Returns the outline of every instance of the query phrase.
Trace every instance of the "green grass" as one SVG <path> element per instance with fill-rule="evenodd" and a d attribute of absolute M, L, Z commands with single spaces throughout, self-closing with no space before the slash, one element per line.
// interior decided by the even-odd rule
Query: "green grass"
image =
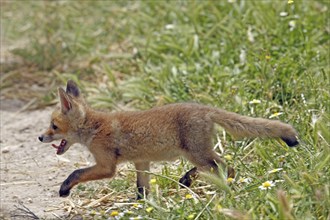
<path fill-rule="evenodd" d="M 300 135 L 301 143 L 298 148 L 289 149 L 282 143 L 275 140 L 252 140 L 234 141 L 219 130 L 218 135 L 224 148 L 224 155 L 231 155 L 230 163 L 236 168 L 237 176 L 232 184 L 227 185 L 225 179 L 215 179 L 208 176 L 201 178 L 192 188 L 192 192 L 180 188 L 176 182 L 191 165 L 182 160 L 176 167 L 166 164 L 161 172 L 157 172 L 150 197 L 139 206 L 129 205 L 109 209 L 116 200 L 112 198 L 103 206 L 96 208 L 82 208 L 82 215 L 107 219 L 114 210 L 125 214 L 123 219 L 139 216 L 149 219 L 193 219 L 197 217 L 203 219 L 329 219 L 330 195 L 330 159 L 329 90 L 330 86 L 329 49 L 329 2 L 312 0 L 297 1 L 290 5 L 285 1 L 236 1 L 232 3 L 224 1 L 45 1 L 5 2 L 1 13 L 2 37 L 6 44 L 17 46 L 10 52 L 21 60 L 17 66 L 4 66 L 5 74 L 15 73 L 28 66 L 31 73 L 35 72 L 57 82 L 43 98 L 49 102 L 53 101 L 56 85 L 63 85 L 68 78 L 76 79 L 82 87 L 90 104 L 98 108 L 120 109 L 125 108 L 145 109 L 166 103 L 190 101 L 211 105 L 246 115 L 279 119 L 294 125 Z M 108 185 L 101 185 L 92 189 L 78 188 L 76 197 L 85 195 L 97 199 L 110 191 L 115 193 L 114 197 L 134 199 L 134 176 L 132 171 L 127 171 L 127 180 L 120 177 Z M 259 186 L 267 180 L 281 180 L 269 190 L 259 190 Z M 241 177 L 250 179 L 250 183 L 239 183 Z M 283 168 L 279 172 L 268 174 L 274 168 Z M 8 77 L 6 86 L 13 80 Z M 283 113 L 277 117 L 273 113 Z"/>

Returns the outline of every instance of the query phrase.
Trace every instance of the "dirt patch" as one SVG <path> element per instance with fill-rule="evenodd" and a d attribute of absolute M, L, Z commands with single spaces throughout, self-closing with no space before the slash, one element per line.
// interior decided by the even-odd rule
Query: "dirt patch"
<path fill-rule="evenodd" d="M 74 145 L 70 149 L 64 156 L 57 156 L 55 151 L 50 144 L 45 144 L 38 141 L 37 137 L 45 130 L 48 125 L 50 115 L 52 108 L 47 109 L 27 112 L 18 112 L 0 110 L 1 124 L 0 151 L 1 149 L 1 166 L 0 177 L 1 196 L 0 219 L 5 218 L 13 218 L 14 214 L 19 219 L 26 219 L 26 217 L 19 217 L 21 210 L 18 208 L 26 208 L 39 217 L 44 218 L 54 218 L 58 216 L 68 216 L 64 207 L 68 199 L 59 198 L 58 191 L 61 183 L 71 172 L 79 167 L 84 167 L 89 165 L 93 160 L 89 152 L 82 145 Z"/>

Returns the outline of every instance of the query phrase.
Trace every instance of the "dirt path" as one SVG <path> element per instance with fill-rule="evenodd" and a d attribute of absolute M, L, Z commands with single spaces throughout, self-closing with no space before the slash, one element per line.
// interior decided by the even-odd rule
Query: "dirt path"
<path fill-rule="evenodd" d="M 86 166 L 93 161 L 91 157 L 84 147 L 78 145 L 74 146 L 63 156 L 56 156 L 55 150 L 48 144 L 40 143 L 37 138 L 48 126 L 51 109 L 33 111 L 17 113 L 18 112 L 0 110 L 1 124 L 0 148 L 1 152 L 0 189 L 1 196 L 0 207 L 0 219 L 16 219 L 8 216 L 15 214 L 18 215 L 20 212 L 17 207 L 23 208 L 23 205 L 39 217 L 44 218 L 56 218 L 58 215 L 62 217 L 66 215 L 64 205 L 67 200 L 59 197 L 58 192 L 61 182 L 75 169 L 80 166 Z M 26 219 L 25 217 L 17 219 Z"/>

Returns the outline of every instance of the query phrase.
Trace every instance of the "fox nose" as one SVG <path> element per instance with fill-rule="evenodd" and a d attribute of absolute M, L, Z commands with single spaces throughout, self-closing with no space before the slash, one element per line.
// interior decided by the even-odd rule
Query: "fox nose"
<path fill-rule="evenodd" d="M 43 142 L 43 136 L 40 136 L 38 137 L 39 141 Z"/>

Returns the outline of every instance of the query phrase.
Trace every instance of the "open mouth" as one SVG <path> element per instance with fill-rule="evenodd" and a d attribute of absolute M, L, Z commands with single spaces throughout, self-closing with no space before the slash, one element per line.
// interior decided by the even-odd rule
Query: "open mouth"
<path fill-rule="evenodd" d="M 65 151 L 65 147 L 67 143 L 68 142 L 64 139 L 62 139 L 60 145 L 56 146 L 58 145 L 52 144 L 53 147 L 57 149 L 57 153 L 58 155 L 64 153 Z"/>

